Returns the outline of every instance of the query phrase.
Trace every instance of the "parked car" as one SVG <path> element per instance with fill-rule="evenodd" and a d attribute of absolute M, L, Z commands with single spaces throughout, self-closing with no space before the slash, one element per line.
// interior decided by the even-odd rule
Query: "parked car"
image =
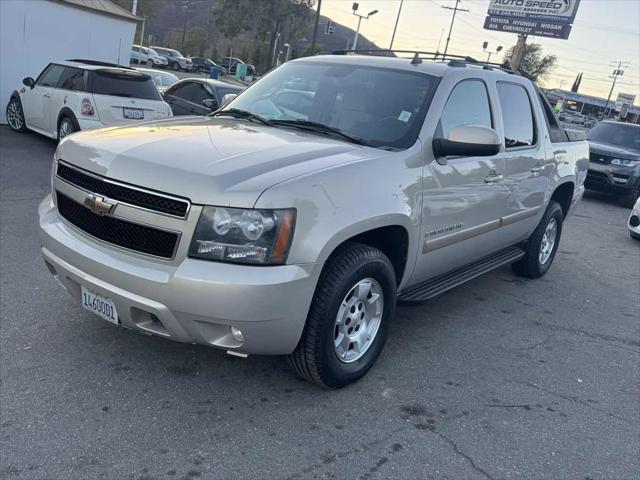
<path fill-rule="evenodd" d="M 631 237 L 635 239 L 640 240 L 640 198 L 638 198 L 633 208 L 628 220 L 628 225 Z"/>
<path fill-rule="evenodd" d="M 132 46 L 130 62 L 132 64 L 136 64 L 147 65 L 149 61 L 148 53 L 145 48 L 134 44 Z"/>
<path fill-rule="evenodd" d="M 195 71 L 197 72 L 209 74 L 212 68 L 216 68 L 221 72 L 221 76 L 227 73 L 226 69 L 207 58 L 199 57 L 190 57 Z"/>
<path fill-rule="evenodd" d="M 570 124 L 580 125 L 584 125 L 589 119 L 588 117 L 579 113 L 575 112 L 567 111 L 562 111 L 558 117 L 560 121 Z"/>
<path fill-rule="evenodd" d="M 228 94 L 238 94 L 245 88 L 224 82 L 210 79 L 187 79 L 178 82 L 164 92 L 163 96 L 165 101 L 169 104 L 174 116 L 189 115 L 206 115 L 220 108 L 223 104 L 223 97 Z"/>
<path fill-rule="evenodd" d="M 178 77 L 172 73 L 152 69 L 144 68 L 137 68 L 135 69 L 148 75 L 152 78 L 152 79 L 158 90 L 161 94 L 165 92 L 168 88 L 180 80 Z"/>
<path fill-rule="evenodd" d="M 165 57 L 168 63 L 168 67 L 173 70 L 180 71 L 180 70 L 187 71 L 193 71 L 193 65 L 190 59 L 184 57 L 179 51 L 167 48 L 161 47 L 153 46 L 149 48 L 151 48 L 159 55 Z"/>
<path fill-rule="evenodd" d="M 22 87 L 12 93 L 6 111 L 7 121 L 13 131 L 24 132 L 28 129 L 59 140 L 73 132 L 135 121 L 157 119 L 172 115 L 170 107 L 162 99 L 150 76 L 130 68 L 107 63 L 84 60 L 73 60 L 50 63 L 35 80 L 31 77 L 24 78 Z"/>
<path fill-rule="evenodd" d="M 502 265 L 511 264 L 515 274 L 537 279 L 548 271 L 558 248 L 564 222 L 583 194 L 589 150 L 583 133 L 563 130 L 542 94 L 524 77 L 459 61 L 454 64 L 360 55 L 322 55 L 290 61 L 266 75 L 222 109 L 207 117 L 183 117 L 103 132 L 83 132 L 66 139 L 58 148 L 52 171 L 52 191 L 38 207 L 42 252 L 48 269 L 83 308 L 121 326 L 171 339 L 221 348 L 235 355 L 282 353 L 300 376 L 325 387 L 341 387 L 363 376 L 379 356 L 393 322 L 396 302 L 422 302 Z M 285 86 L 298 77 L 308 90 L 295 93 Z"/>
<path fill-rule="evenodd" d="M 230 74 L 235 74 L 236 70 L 238 64 L 245 64 L 245 62 L 238 58 L 232 57 L 222 57 L 218 63 L 221 66 Z M 247 75 L 256 76 L 256 71 L 254 66 L 250 64 L 246 64 L 247 66 Z"/>
<path fill-rule="evenodd" d="M 609 121 L 603 121 L 587 132 L 587 136 L 590 147 L 590 160 L 586 184 L 587 188 L 612 193 L 618 196 L 621 205 L 631 208 L 640 196 L 640 125 Z"/>
<path fill-rule="evenodd" d="M 153 67 L 160 68 L 168 68 L 168 62 L 166 58 L 160 55 L 154 50 L 151 48 L 146 47 L 142 47 L 143 52 L 147 54 L 148 58 L 148 64 Z"/>

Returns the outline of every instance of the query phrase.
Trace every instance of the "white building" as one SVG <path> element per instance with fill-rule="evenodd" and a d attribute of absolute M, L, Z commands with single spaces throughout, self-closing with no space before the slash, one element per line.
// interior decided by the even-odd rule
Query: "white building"
<path fill-rule="evenodd" d="M 70 59 L 89 59 L 128 65 L 136 28 L 139 18 L 108 0 L 0 0 L 0 123 L 6 123 L 5 110 L 12 91 L 21 88 L 23 78 L 29 76 L 36 78 L 49 62 Z"/>

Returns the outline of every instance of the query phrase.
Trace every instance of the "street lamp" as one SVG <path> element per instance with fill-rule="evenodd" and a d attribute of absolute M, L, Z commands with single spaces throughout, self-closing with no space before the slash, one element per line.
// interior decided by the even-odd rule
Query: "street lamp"
<path fill-rule="evenodd" d="M 370 12 L 365 16 L 357 13 L 358 7 L 359 9 L 359 4 L 354 2 L 352 6 L 353 14 L 358 17 L 358 21 L 357 28 L 354 38 L 353 44 L 352 46 L 352 50 L 356 50 L 359 33 L 361 22 L 363 18 L 367 19 L 371 16 L 375 15 L 379 11 L 377 9 Z"/>
<path fill-rule="evenodd" d="M 488 43 L 489 42 L 485 41 L 482 46 L 483 46 L 483 51 L 486 53 L 488 53 L 487 62 L 487 63 L 490 62 L 491 55 L 495 53 L 496 54 L 500 52 L 503 48 L 502 46 L 497 46 L 496 50 L 494 51 L 487 51 Z"/>

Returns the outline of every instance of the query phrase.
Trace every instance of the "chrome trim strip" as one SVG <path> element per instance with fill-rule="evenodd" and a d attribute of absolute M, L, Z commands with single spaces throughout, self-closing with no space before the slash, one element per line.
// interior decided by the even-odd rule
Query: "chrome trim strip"
<path fill-rule="evenodd" d="M 534 207 L 519 211 L 509 215 L 500 218 L 500 227 L 506 226 L 536 215 L 539 211 L 541 207 L 537 206 L 539 207 Z"/>
<path fill-rule="evenodd" d="M 171 258 L 152 254 L 114 244 L 98 237 L 92 235 L 69 221 L 58 211 L 57 202 L 56 200 L 56 212 L 61 220 L 67 225 L 80 232 L 84 235 L 97 241 L 111 246 L 120 249 L 134 253 L 139 255 L 167 261 L 173 261 L 175 258 L 181 241 L 182 231 L 173 230 L 141 222 L 133 221 L 128 218 L 110 214 L 108 216 L 125 222 L 169 233 L 176 234 L 177 236 Z M 55 190 L 56 196 L 59 194 L 64 196 L 78 205 L 91 211 L 84 205 L 77 202 L 58 190 Z"/>
<path fill-rule="evenodd" d="M 494 220 L 447 235 L 433 239 L 424 241 L 422 253 L 424 254 L 474 237 L 515 223 L 536 215 L 540 210 L 541 206 L 526 209 Z"/>
<path fill-rule="evenodd" d="M 466 240 L 475 236 L 483 234 L 500 227 L 500 219 L 496 219 L 477 226 L 471 227 L 451 234 L 436 238 L 432 240 L 425 241 L 422 253 L 424 254 L 434 250 L 438 249 Z"/>
<path fill-rule="evenodd" d="M 192 205 L 189 199 L 182 197 L 178 197 L 147 189 L 107 178 L 71 164 L 63 160 L 58 159 L 58 163 L 62 164 L 67 167 L 86 175 L 90 176 L 104 182 L 130 189 L 180 202 L 186 203 L 187 207 L 184 216 L 171 214 L 151 209 L 119 200 L 115 199 L 118 202 L 134 208 L 173 218 L 187 219 Z M 57 175 L 57 167 L 54 174 L 56 178 L 79 189 L 89 193 L 101 195 L 101 193 L 87 190 Z"/>

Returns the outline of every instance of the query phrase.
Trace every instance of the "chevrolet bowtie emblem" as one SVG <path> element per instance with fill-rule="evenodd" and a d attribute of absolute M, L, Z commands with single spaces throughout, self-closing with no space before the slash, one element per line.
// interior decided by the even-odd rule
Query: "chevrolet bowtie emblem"
<path fill-rule="evenodd" d="M 114 207 L 115 207 L 116 203 L 103 197 L 94 195 L 89 195 L 84 201 L 84 205 L 88 208 L 94 213 L 98 215 L 105 215 L 110 214 Z"/>

